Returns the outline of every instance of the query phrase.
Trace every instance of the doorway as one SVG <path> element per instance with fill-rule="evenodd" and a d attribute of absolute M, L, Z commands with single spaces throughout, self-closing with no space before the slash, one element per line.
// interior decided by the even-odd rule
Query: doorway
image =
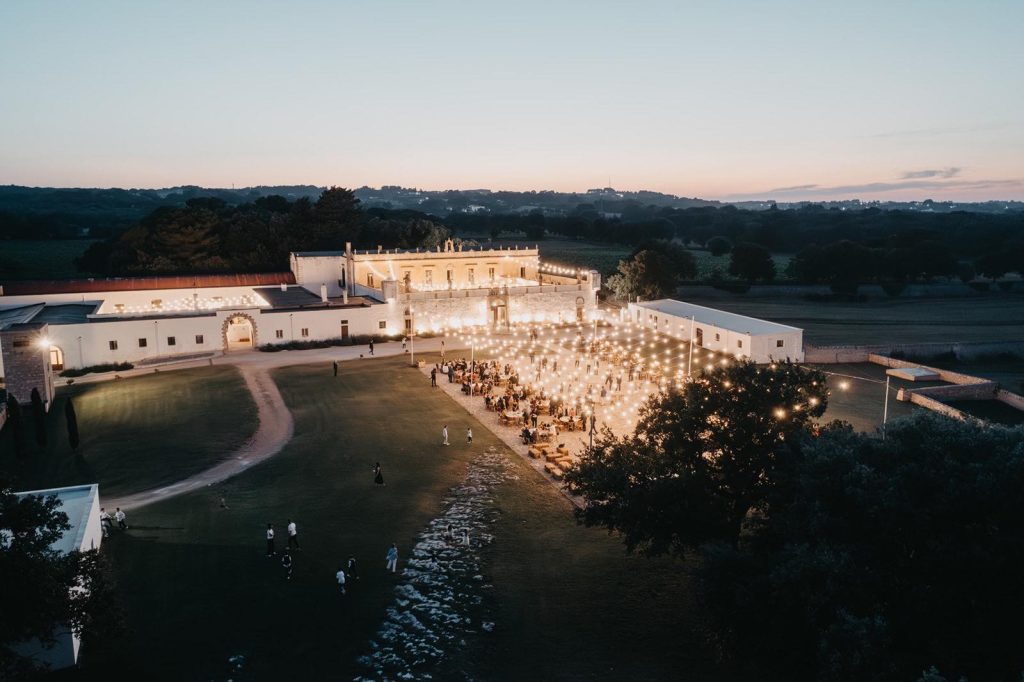
<path fill-rule="evenodd" d="M 695 333 L 695 342 L 694 340 L 696 346 L 703 347 L 703 330 L 700 328 L 696 328 Z"/>
<path fill-rule="evenodd" d="M 248 317 L 242 316 L 236 316 L 228 319 L 227 327 L 225 335 L 226 350 L 235 350 L 250 349 L 254 347 L 254 336 L 253 323 Z"/>
<path fill-rule="evenodd" d="M 51 345 L 49 351 L 51 368 L 55 371 L 64 371 L 64 356 L 63 352 L 60 348 Z"/>

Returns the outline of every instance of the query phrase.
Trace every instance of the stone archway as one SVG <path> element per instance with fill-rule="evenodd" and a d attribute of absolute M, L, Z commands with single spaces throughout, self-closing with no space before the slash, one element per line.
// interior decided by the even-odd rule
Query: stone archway
<path fill-rule="evenodd" d="M 251 315 L 244 313 L 231 313 L 225 319 L 222 326 L 222 344 L 225 351 L 249 349 L 257 347 L 257 329 L 255 321 Z"/>

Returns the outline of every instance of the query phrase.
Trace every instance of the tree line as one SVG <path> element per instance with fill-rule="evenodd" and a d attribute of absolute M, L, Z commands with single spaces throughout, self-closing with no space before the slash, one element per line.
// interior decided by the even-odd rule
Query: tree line
<path fill-rule="evenodd" d="M 121 235 L 93 244 L 76 263 L 81 270 L 109 275 L 178 274 L 232 272 L 278 271 L 287 269 L 289 252 L 308 250 L 341 250 L 346 242 L 363 246 L 370 244 L 393 248 L 434 247 L 451 235 L 446 228 L 419 212 L 378 209 L 363 210 L 351 190 L 333 187 L 324 191 L 315 202 L 303 197 L 292 201 L 280 196 L 261 197 L 252 202 L 233 206 L 216 197 L 192 198 L 181 207 L 167 206 L 159 207 Z"/>

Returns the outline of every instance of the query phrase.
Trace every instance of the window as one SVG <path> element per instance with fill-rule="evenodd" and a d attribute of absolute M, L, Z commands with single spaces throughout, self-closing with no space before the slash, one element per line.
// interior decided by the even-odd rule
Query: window
<path fill-rule="evenodd" d="M 715 341 L 720 341 L 720 333 L 716 333 L 715 336 Z"/>
<path fill-rule="evenodd" d="M 307 328 L 301 328 L 301 329 L 300 333 L 302 337 L 308 337 L 309 335 L 309 329 Z"/>
<path fill-rule="evenodd" d="M 147 347 L 149 341 L 145 338 L 139 338 L 138 341 L 138 346 L 139 348 L 143 348 Z"/>
<path fill-rule="evenodd" d="M 741 340 L 737 340 L 737 346 L 738 348 L 742 348 L 743 346 L 743 341 Z"/>
<path fill-rule="evenodd" d="M 150 304 L 152 308 L 157 309 L 162 309 L 162 299 L 153 299 Z"/>
<path fill-rule="evenodd" d="M 118 343 L 116 340 L 112 340 L 108 342 L 109 348 L 112 352 L 118 349 Z"/>
<path fill-rule="evenodd" d="M 378 322 L 378 328 L 382 330 L 386 329 L 386 321 L 382 320 Z"/>
<path fill-rule="evenodd" d="M 471 285 L 475 283 L 475 278 L 474 269 L 469 267 L 467 271 L 467 275 L 468 283 L 471 284 Z"/>
<path fill-rule="evenodd" d="M 490 281 L 494 282 L 495 276 L 495 268 L 493 267 L 489 267 L 488 270 L 488 274 Z"/>
<path fill-rule="evenodd" d="M 405 331 L 407 334 L 411 334 L 412 330 L 412 320 L 408 318 L 404 320 L 405 324 Z"/>
<path fill-rule="evenodd" d="M 424 283 L 428 286 L 432 285 L 432 279 L 433 270 L 427 269 L 424 273 Z"/>
<path fill-rule="evenodd" d="M 204 336 L 202 335 L 196 335 L 195 338 L 195 343 L 198 345 L 202 345 L 204 342 Z"/>
<path fill-rule="evenodd" d="M 777 339 L 776 346 L 780 348 L 783 347 L 784 347 L 784 340 L 780 339 L 778 341 Z"/>
<path fill-rule="evenodd" d="M 275 337 L 279 339 L 281 339 L 284 337 L 283 330 L 279 329 L 275 331 Z"/>
<path fill-rule="evenodd" d="M 452 283 L 453 279 L 453 270 L 451 269 L 447 269 L 446 272 L 446 278 L 449 285 Z"/>
<path fill-rule="evenodd" d="M 522 279 L 526 279 L 526 268 L 524 267 L 520 267 L 520 278 Z"/>
<path fill-rule="evenodd" d="M 29 346 L 29 341 L 26 339 L 18 339 L 13 342 L 13 347 L 18 348 L 24 348 Z"/>
<path fill-rule="evenodd" d="M 372 273 L 367 273 L 367 286 L 371 288 L 374 288 L 374 278 Z"/>
<path fill-rule="evenodd" d="M 172 336 L 168 336 L 170 337 L 167 337 L 167 345 L 170 346 L 175 346 L 176 344 L 176 337 Z"/>

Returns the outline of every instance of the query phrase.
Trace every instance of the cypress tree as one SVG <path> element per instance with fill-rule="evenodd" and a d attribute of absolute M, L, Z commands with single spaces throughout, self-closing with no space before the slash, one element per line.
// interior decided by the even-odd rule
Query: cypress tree
<path fill-rule="evenodd" d="M 24 427 L 20 405 L 14 395 L 8 393 L 7 398 L 7 426 L 11 429 L 14 440 L 15 452 L 18 457 L 24 456 L 25 452 L 24 431 Z"/>
<path fill-rule="evenodd" d="M 35 434 L 37 443 L 41 448 L 45 448 L 47 443 L 46 424 L 46 412 L 41 397 L 37 388 L 33 388 L 31 394 L 31 400 L 33 412 L 33 418 L 35 429 Z"/>
<path fill-rule="evenodd" d="M 70 446 L 73 451 L 77 451 L 80 441 L 76 414 L 72 399 L 68 398 L 65 407 L 65 413 L 67 425 L 68 441 Z"/>

